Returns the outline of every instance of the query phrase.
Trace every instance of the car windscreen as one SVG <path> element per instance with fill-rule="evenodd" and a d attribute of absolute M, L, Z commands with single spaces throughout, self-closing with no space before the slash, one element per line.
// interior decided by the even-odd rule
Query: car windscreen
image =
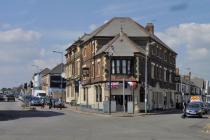
<path fill-rule="evenodd" d="M 191 108 L 200 108 L 202 106 L 199 104 L 188 104 L 188 107 Z"/>
<path fill-rule="evenodd" d="M 46 96 L 46 93 L 39 93 L 38 95 L 43 97 Z"/>

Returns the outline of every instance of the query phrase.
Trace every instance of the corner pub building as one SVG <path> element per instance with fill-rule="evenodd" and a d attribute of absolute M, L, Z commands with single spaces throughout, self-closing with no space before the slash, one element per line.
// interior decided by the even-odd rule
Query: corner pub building
<path fill-rule="evenodd" d="M 66 94 L 66 102 L 74 101 L 82 107 L 85 107 L 102 111 L 104 107 L 103 103 L 109 100 L 109 79 L 111 82 L 111 98 L 115 103 L 116 107 L 116 111 L 123 111 L 123 92 L 124 90 L 126 110 L 129 101 L 133 101 L 135 112 L 144 111 L 145 107 L 145 59 L 147 54 L 147 86 L 147 109 L 151 111 L 159 109 L 168 109 L 175 108 L 176 88 L 174 78 L 175 78 L 176 60 L 177 53 L 174 51 L 162 41 L 154 34 L 154 25 L 150 22 L 144 27 L 129 17 L 115 17 L 89 34 L 85 34 L 67 48 L 65 71 L 67 77 Z M 146 55 L 146 45 L 149 49 Z M 111 72 L 111 79 L 109 76 L 109 72 Z"/>

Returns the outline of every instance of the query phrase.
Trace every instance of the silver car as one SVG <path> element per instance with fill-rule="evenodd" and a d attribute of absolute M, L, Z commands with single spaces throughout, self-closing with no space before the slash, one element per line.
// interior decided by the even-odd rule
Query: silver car
<path fill-rule="evenodd" d="M 186 108 L 186 112 L 185 113 L 187 117 L 201 117 L 201 119 L 203 114 L 202 105 L 200 103 L 192 102 L 188 104 Z"/>

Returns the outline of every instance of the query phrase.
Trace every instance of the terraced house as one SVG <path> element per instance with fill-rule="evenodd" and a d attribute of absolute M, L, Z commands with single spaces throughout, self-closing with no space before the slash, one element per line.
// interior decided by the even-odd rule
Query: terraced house
<path fill-rule="evenodd" d="M 176 63 L 176 53 L 156 36 L 154 33 L 154 24 L 149 23 L 144 27 L 128 17 L 115 17 L 89 34 L 85 34 L 75 42 L 67 49 L 66 58 L 67 61 L 65 70 L 67 77 L 66 97 L 68 102 L 75 101 L 82 106 L 94 109 L 103 110 L 104 108 L 103 102 L 110 100 L 110 93 L 109 89 L 111 80 L 111 98 L 114 102 L 116 107 L 116 111 L 122 111 L 123 105 L 123 96 L 124 98 L 124 103 L 127 111 L 128 102 L 133 101 L 134 109 L 137 112 L 145 109 L 145 99 L 147 99 L 147 109 L 151 110 L 160 109 L 169 109 L 175 107 L 175 92 L 176 87 L 174 82 Z M 147 55 L 147 72 L 148 94 L 145 94 L 145 59 Z"/>

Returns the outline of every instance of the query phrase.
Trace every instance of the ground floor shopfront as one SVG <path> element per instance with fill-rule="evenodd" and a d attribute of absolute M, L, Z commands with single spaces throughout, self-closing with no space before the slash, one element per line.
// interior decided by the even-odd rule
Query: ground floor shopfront
<path fill-rule="evenodd" d="M 109 92 L 109 86 L 107 86 L 107 83 L 100 83 L 96 84 L 90 85 L 85 85 L 85 86 L 80 84 L 75 89 L 75 85 L 73 84 L 66 87 L 66 102 L 69 103 L 73 100 L 81 107 L 97 110 L 102 111 L 104 111 L 104 107 L 105 102 L 109 102 L 110 93 Z M 124 87 L 124 93 L 122 83 L 117 83 L 115 82 L 114 86 L 112 86 L 111 90 L 111 94 L 112 106 L 114 106 L 114 111 L 119 112 L 123 111 L 125 110 L 127 112 L 131 103 L 135 112 L 144 111 L 145 109 L 145 96 L 144 87 L 140 85 L 140 84 L 135 87 L 137 88 L 133 88 L 128 85 Z M 147 108 L 149 111 L 160 110 L 164 110 L 169 109 L 176 108 L 176 92 L 175 90 L 167 89 L 162 89 L 158 86 L 154 87 L 149 86 L 148 88 L 147 101 Z"/>

